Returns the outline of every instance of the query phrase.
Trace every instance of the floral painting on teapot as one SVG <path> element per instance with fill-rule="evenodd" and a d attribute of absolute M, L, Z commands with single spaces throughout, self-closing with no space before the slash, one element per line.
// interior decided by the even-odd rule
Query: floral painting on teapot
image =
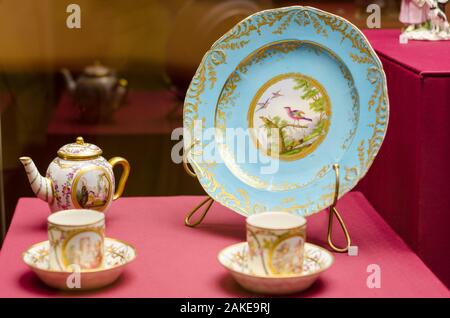
<path fill-rule="evenodd" d="M 96 145 L 85 142 L 81 136 L 76 138 L 75 143 L 66 144 L 57 151 L 58 156 L 49 164 L 45 178 L 41 175 L 33 161 L 30 157 L 24 156 L 19 158 L 24 167 L 33 192 L 39 198 L 47 202 L 52 212 L 69 209 L 83 208 L 106 212 L 112 201 L 121 197 L 130 171 L 130 165 L 126 159 L 117 156 L 107 160 L 102 156 L 102 150 Z M 122 174 L 118 184 L 118 189 L 115 189 L 115 181 L 113 167 L 117 165 L 122 166 Z"/>
<path fill-rule="evenodd" d="M 72 161 L 66 161 L 56 157 L 48 168 L 47 177 L 52 180 L 54 188 L 54 200 L 51 205 L 55 206 L 51 210 L 62 210 L 70 208 L 79 208 L 92 209 L 100 211 L 106 210 L 110 205 L 114 189 L 114 179 L 112 170 L 109 164 L 102 156 L 93 160 L 87 165 L 81 161 L 80 162 Z"/>

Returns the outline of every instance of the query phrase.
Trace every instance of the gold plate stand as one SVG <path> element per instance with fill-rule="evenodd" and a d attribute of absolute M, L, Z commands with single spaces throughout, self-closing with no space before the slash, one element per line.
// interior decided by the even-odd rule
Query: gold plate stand
<path fill-rule="evenodd" d="M 351 239 L 345 224 L 341 216 L 336 207 L 339 195 L 340 186 L 339 169 L 339 164 L 335 163 L 333 166 L 336 178 L 334 195 L 332 204 L 329 208 L 329 213 L 327 237 L 327 241 L 329 246 L 333 251 L 343 253 L 348 251 L 348 249 L 351 245 Z M 215 200 L 209 196 L 203 200 L 186 215 L 184 223 L 189 227 L 196 227 L 203 221 Z M 344 234 L 346 241 L 346 247 L 338 247 L 334 244 L 332 239 L 333 227 L 333 216 L 336 216 Z M 188 166 L 187 155 L 192 148 L 193 145 L 185 151 L 183 158 L 183 166 L 186 172 L 192 177 L 197 177 L 195 172 Z M 192 220 L 193 216 L 204 206 L 205 207 L 195 222 Z"/>

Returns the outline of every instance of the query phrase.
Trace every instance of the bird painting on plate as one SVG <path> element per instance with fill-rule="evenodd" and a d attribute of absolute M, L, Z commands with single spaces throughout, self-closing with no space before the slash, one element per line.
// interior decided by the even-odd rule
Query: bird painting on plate
<path fill-rule="evenodd" d="M 286 110 L 287 114 L 290 118 L 294 120 L 295 121 L 293 122 L 298 124 L 300 120 L 304 120 L 307 121 L 312 122 L 312 119 L 304 116 L 305 114 L 303 111 L 299 110 L 292 109 L 290 106 L 287 106 L 283 108 Z"/>
<path fill-rule="evenodd" d="M 273 99 L 283 96 L 281 93 L 281 89 L 275 92 L 270 93 L 272 94 L 271 99 Z"/>
<path fill-rule="evenodd" d="M 263 109 L 265 109 L 269 106 L 269 102 L 271 98 L 270 96 L 266 101 L 257 103 L 257 106 L 261 106 L 255 111 L 257 112 Z"/>

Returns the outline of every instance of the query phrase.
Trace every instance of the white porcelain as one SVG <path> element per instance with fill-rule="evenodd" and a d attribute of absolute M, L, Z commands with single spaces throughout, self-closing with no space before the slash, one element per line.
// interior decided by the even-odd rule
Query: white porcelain
<path fill-rule="evenodd" d="M 246 221 L 247 227 L 247 240 L 249 248 L 249 252 L 248 265 L 255 274 L 260 275 L 282 275 L 297 274 L 301 273 L 303 265 L 303 256 L 304 244 L 306 240 L 306 219 L 300 216 L 284 212 L 264 212 L 249 216 Z"/>
<path fill-rule="evenodd" d="M 401 35 L 401 39 L 412 40 L 426 40 L 431 41 L 450 40 L 450 25 L 445 12 L 445 3 L 443 8 L 438 7 L 438 3 L 442 4 L 447 2 L 447 0 L 423 0 L 421 1 L 416 1 L 402 5 L 402 10 L 405 6 L 405 12 L 400 12 L 400 18 L 401 22 L 406 23 L 407 26 Z M 421 23 L 416 23 L 419 21 L 410 21 L 409 17 L 414 16 L 413 20 L 421 15 L 424 21 Z M 413 15 L 409 10 L 419 11 Z M 413 6 L 413 8 L 409 8 L 408 5 Z"/>
<path fill-rule="evenodd" d="M 47 285 L 54 288 L 66 290 L 84 290 L 100 288 L 108 285 L 114 282 L 121 274 L 126 266 L 136 258 L 136 251 L 134 247 L 124 242 L 109 238 L 105 238 L 105 257 L 103 266 L 99 268 L 88 270 L 81 270 L 80 275 L 80 288 L 70 288 L 67 282 L 74 273 L 67 271 L 59 271 L 49 269 L 49 241 L 40 242 L 28 248 L 23 254 L 22 258 L 26 265 Z"/>
<path fill-rule="evenodd" d="M 257 293 L 270 294 L 290 294 L 303 291 L 310 287 L 318 278 L 319 276 L 333 264 L 334 258 L 332 254 L 326 250 L 320 247 L 310 243 L 305 243 L 303 269 L 301 273 L 297 274 L 281 276 L 276 276 L 258 275 L 251 271 L 248 262 L 248 246 L 247 242 L 237 243 L 222 250 L 218 255 L 218 260 L 231 274 L 238 283 L 246 289 Z"/>
<path fill-rule="evenodd" d="M 109 207 L 112 201 L 118 198 L 122 195 L 129 173 L 130 167 L 126 159 L 119 157 L 114 157 L 107 161 L 102 155 L 102 151 L 98 146 L 89 143 L 85 143 L 82 137 L 77 137 L 76 142 L 65 145 L 58 150 L 58 155 L 50 164 L 47 170 L 46 176 L 41 176 L 34 163 L 30 157 L 20 157 L 19 159 L 23 164 L 33 191 L 37 197 L 47 202 L 52 212 L 70 209 L 92 209 L 100 211 L 106 211 Z M 123 172 L 116 190 L 113 167 L 120 164 L 123 168 Z"/>
<path fill-rule="evenodd" d="M 49 257 L 49 268 L 55 270 L 60 270 L 67 271 L 74 265 L 78 266 L 82 269 L 94 269 L 102 266 L 104 258 L 105 214 L 92 210 L 81 209 L 79 210 L 67 210 L 54 213 L 48 217 L 48 235 L 50 244 Z"/>

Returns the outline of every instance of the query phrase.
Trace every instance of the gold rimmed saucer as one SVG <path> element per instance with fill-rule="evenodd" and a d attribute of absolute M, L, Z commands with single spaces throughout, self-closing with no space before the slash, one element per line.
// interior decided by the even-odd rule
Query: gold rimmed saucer
<path fill-rule="evenodd" d="M 296 275 L 268 276 L 257 275 L 251 272 L 247 262 L 248 252 L 248 245 L 246 241 L 229 246 L 218 253 L 218 260 L 231 274 L 238 283 L 246 289 L 254 292 L 268 294 L 290 294 L 303 291 L 310 287 L 316 281 L 320 274 L 326 270 L 333 264 L 334 258 L 330 252 L 316 245 L 309 243 L 305 243 L 305 255 L 302 273 Z"/>
<path fill-rule="evenodd" d="M 23 254 L 22 258 L 26 265 L 47 285 L 54 288 L 66 290 L 86 290 L 100 288 L 108 285 L 114 282 L 121 274 L 126 266 L 136 258 L 137 254 L 135 248 L 129 244 L 112 238 L 105 238 L 105 256 L 104 265 L 100 268 L 80 271 L 80 283 L 78 287 L 74 286 L 73 288 L 69 287 L 68 281 L 70 275 L 77 275 L 72 272 L 58 271 L 49 269 L 49 259 L 48 255 L 49 249 L 49 241 L 44 241 L 30 246 Z"/>

